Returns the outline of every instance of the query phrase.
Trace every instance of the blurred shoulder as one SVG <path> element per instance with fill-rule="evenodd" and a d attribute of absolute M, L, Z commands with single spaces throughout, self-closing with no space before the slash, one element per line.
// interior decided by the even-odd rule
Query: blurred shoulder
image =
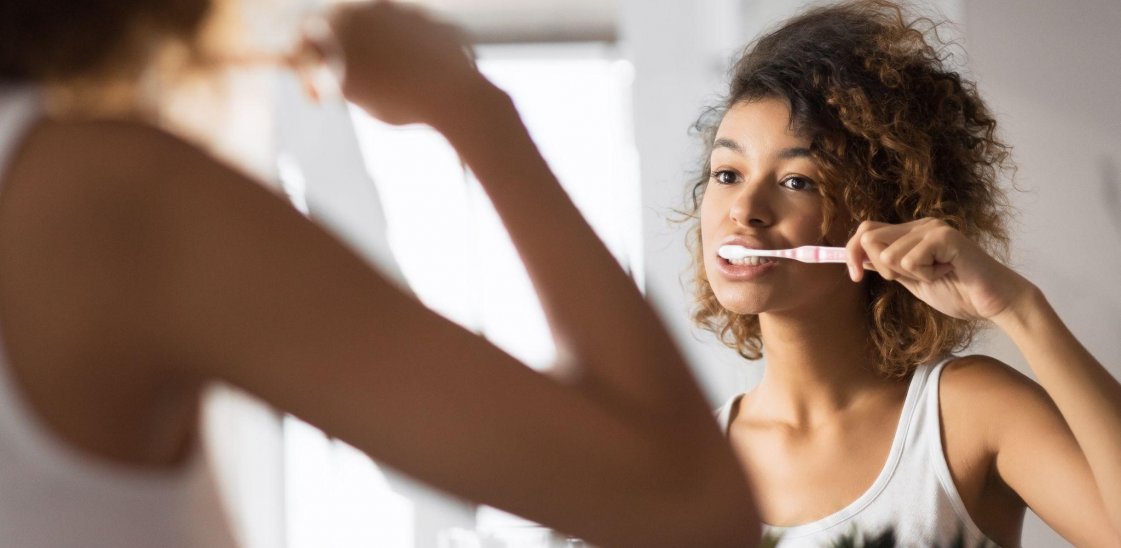
<path fill-rule="evenodd" d="M 127 181 L 135 177 L 151 179 L 154 174 L 167 173 L 193 165 L 202 166 L 216 161 L 196 146 L 162 129 L 140 121 L 120 120 L 60 121 L 46 120 L 32 131 L 21 149 L 20 164 L 27 168 L 61 177 L 65 180 L 96 181 L 103 185 L 108 180 Z"/>
<path fill-rule="evenodd" d="M 102 278 L 116 278 L 122 271 L 138 275 L 136 271 L 147 264 L 154 273 L 161 261 L 169 260 L 178 238 L 216 209 L 216 204 L 237 202 L 229 197 L 254 192 L 251 198 L 259 201 L 268 195 L 251 179 L 228 167 L 196 145 L 166 131 L 140 121 L 118 120 L 65 121 L 45 120 L 32 127 L 18 146 L 4 175 L 0 205 L 0 239 L 8 248 L 4 267 L 25 263 L 30 271 L 34 256 L 61 264 L 76 264 L 89 259 L 106 273 Z M 58 264 L 38 264 L 37 272 L 58 270 Z"/>
<path fill-rule="evenodd" d="M 57 223 L 72 219 L 76 223 L 136 223 L 139 217 L 172 217 L 171 213 L 188 213 L 247 187 L 259 187 L 252 178 L 223 162 L 199 146 L 145 121 L 118 120 L 67 121 L 45 120 L 33 128 L 20 145 L 3 180 L 7 215 L 20 210 L 39 217 L 49 214 Z"/>

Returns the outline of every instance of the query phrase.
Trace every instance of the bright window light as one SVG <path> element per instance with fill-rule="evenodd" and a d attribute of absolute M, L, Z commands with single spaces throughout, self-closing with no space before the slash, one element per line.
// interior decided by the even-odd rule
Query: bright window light
<path fill-rule="evenodd" d="M 432 130 L 416 126 L 394 127 L 379 123 L 355 108 L 352 117 L 367 169 L 377 185 L 387 220 L 390 246 L 412 288 L 426 305 L 483 336 L 530 366 L 539 369 L 551 364 L 555 351 L 539 302 L 510 240 L 477 181 L 464 172 L 451 146 Z M 493 46 L 479 50 L 479 68 L 512 96 L 542 153 L 582 213 L 621 264 L 642 283 L 639 179 L 630 118 L 631 67 L 604 44 Z M 383 471 L 359 453 L 292 418 L 286 420 L 287 521 L 289 548 L 372 546 L 399 548 L 468 546 L 475 541 L 503 539 L 503 523 L 511 523 L 509 535 L 525 535 L 525 523 L 489 517 L 483 532 L 471 505 L 427 492 L 414 484 L 399 482 L 390 470 Z M 479 516 L 503 515 L 493 511 Z"/>

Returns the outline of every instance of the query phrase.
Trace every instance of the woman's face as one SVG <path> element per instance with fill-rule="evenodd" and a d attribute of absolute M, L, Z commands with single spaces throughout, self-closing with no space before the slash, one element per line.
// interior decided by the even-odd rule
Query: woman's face
<path fill-rule="evenodd" d="M 727 309 L 738 314 L 756 314 L 772 312 L 810 311 L 838 296 L 837 291 L 853 291 L 857 285 L 849 281 L 844 265 L 807 264 L 785 259 L 747 260 L 747 264 L 736 264 L 717 255 L 720 246 L 730 244 L 759 249 L 777 249 L 822 244 L 823 199 L 818 189 L 822 174 L 810 154 L 810 139 L 794 132 L 790 126 L 790 111 L 784 100 L 769 98 L 736 104 L 727 111 L 718 129 L 710 160 L 711 172 L 701 204 L 701 232 L 703 259 L 708 279 L 718 301 Z"/>

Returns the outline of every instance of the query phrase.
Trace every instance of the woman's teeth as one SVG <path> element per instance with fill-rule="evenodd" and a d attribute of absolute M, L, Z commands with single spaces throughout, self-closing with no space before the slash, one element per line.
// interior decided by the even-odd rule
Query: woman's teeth
<path fill-rule="evenodd" d="M 777 259 L 766 257 L 761 257 L 753 256 L 751 257 L 747 257 L 736 259 L 727 259 L 730 264 L 737 265 L 742 265 L 757 266 L 763 264 L 774 262 Z"/>

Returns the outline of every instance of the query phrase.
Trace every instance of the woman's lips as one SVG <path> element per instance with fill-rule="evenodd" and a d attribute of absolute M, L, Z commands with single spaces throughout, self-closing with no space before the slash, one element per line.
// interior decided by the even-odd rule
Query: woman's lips
<path fill-rule="evenodd" d="M 721 274 L 726 278 L 733 281 L 748 281 L 756 279 L 766 274 L 779 264 L 778 260 L 772 260 L 756 265 L 738 265 L 730 263 L 727 259 L 716 257 Z"/>

